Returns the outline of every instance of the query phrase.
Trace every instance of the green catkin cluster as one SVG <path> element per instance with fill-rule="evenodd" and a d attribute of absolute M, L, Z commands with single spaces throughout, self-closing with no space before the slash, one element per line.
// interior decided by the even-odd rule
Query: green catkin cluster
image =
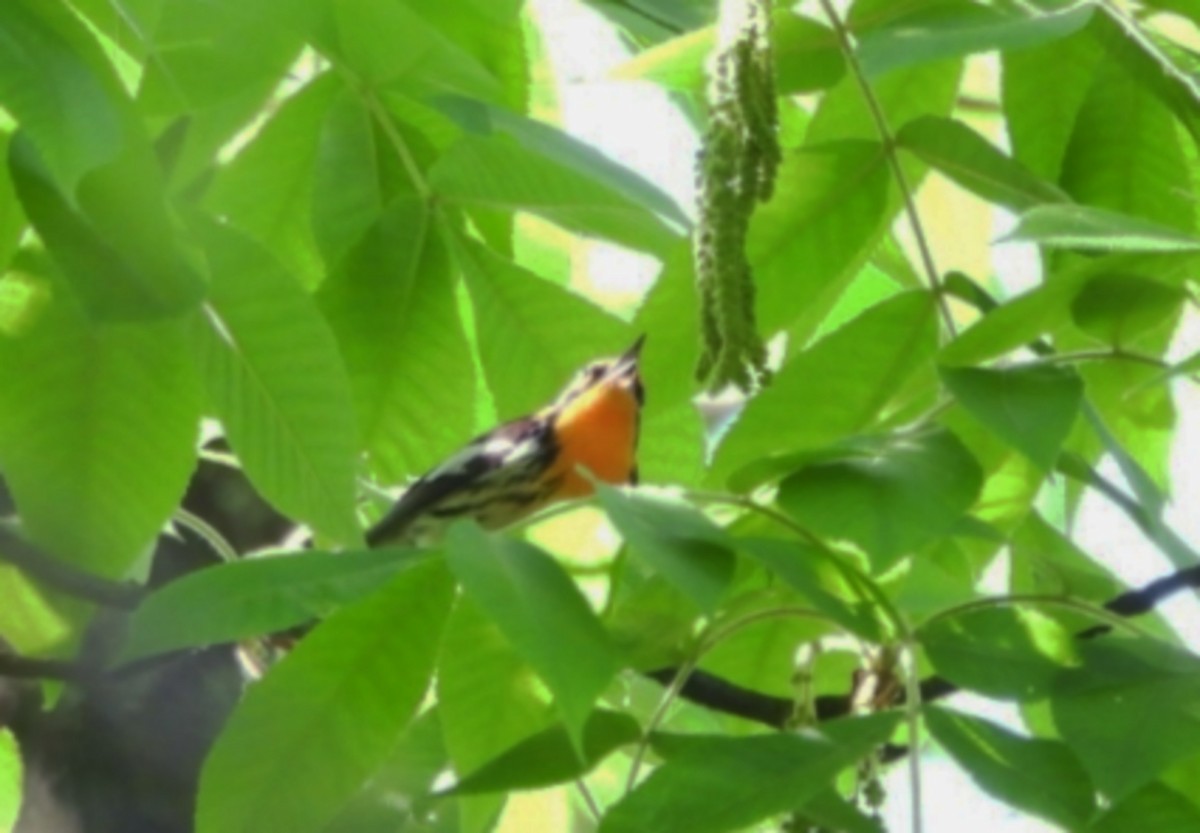
<path fill-rule="evenodd" d="M 746 392 L 767 380 L 766 351 L 755 322 L 753 276 L 745 252 L 749 222 L 757 203 L 770 198 L 780 159 L 773 58 L 770 44 L 771 0 L 723 0 L 721 18 L 741 12 L 741 24 L 726 43 L 720 43 L 712 64 L 709 95 L 709 122 L 696 163 L 700 216 L 694 239 L 695 270 L 700 300 L 702 349 L 696 376 L 709 390 L 716 391 L 731 383 Z"/>

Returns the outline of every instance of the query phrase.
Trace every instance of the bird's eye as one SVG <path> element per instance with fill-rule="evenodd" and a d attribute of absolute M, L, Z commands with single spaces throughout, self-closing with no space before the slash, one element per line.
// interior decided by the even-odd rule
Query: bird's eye
<path fill-rule="evenodd" d="M 605 364 L 593 364 L 586 369 L 586 378 L 588 382 L 594 382 L 600 379 L 603 375 L 606 369 Z"/>

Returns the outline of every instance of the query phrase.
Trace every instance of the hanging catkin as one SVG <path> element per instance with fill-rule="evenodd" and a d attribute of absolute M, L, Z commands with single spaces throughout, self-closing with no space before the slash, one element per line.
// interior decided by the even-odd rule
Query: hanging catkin
<path fill-rule="evenodd" d="M 770 198 L 780 158 L 773 61 L 770 42 L 771 0 L 722 0 L 718 41 L 709 67 L 709 120 L 697 161 L 697 182 L 700 215 L 694 238 L 695 271 L 700 302 L 702 350 L 696 374 L 705 387 L 714 392 L 731 383 L 745 392 L 767 380 L 766 352 L 755 322 L 753 276 L 745 252 L 749 222 L 757 203 Z"/>

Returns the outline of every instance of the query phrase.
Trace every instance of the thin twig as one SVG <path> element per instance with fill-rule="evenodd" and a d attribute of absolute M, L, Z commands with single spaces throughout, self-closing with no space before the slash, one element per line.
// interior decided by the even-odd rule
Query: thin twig
<path fill-rule="evenodd" d="M 923 629 L 942 620 L 986 609 L 1022 605 L 1035 605 L 1066 608 L 1114 626 L 1120 626 L 1143 638 L 1152 639 L 1153 635 L 1106 606 L 1100 607 L 1068 597 L 1039 594 L 1011 594 L 1002 596 L 992 596 L 974 600 L 941 610 L 928 617 L 919 627 Z"/>
<path fill-rule="evenodd" d="M 919 214 L 916 208 L 913 192 L 901 165 L 896 149 L 895 139 L 887 122 L 885 114 L 866 77 L 859 62 L 848 30 L 833 6 L 831 0 L 819 0 L 836 34 L 847 64 L 859 87 L 881 140 L 885 154 L 903 198 L 910 225 L 930 287 L 935 297 L 949 333 L 953 337 L 957 331 Z"/>
<path fill-rule="evenodd" d="M 20 679 L 38 679 L 57 680 L 65 682 L 79 682 L 88 678 L 90 669 L 78 662 L 67 660 L 32 658 L 11 654 L 0 653 L 0 677 Z"/>
<path fill-rule="evenodd" d="M 794 707 L 792 700 L 747 689 L 701 670 L 691 670 L 676 695 L 712 710 L 734 715 L 777 729 L 785 728 Z M 1084 629 L 1076 634 L 1077 639 L 1093 639 L 1104 635 L 1117 623 L 1129 628 L 1132 624 L 1122 619 L 1150 612 L 1172 595 L 1186 589 L 1200 590 L 1200 566 L 1159 578 L 1140 588 L 1128 591 L 1106 602 L 1102 609 L 1079 602 L 1074 605 L 1105 623 Z M 847 716 L 851 711 L 853 698 L 847 694 L 825 694 L 815 698 L 816 721 L 822 722 Z M 932 675 L 919 681 L 916 695 L 925 703 L 943 699 L 959 691 L 958 687 L 943 677 Z M 645 673 L 665 686 L 678 678 L 680 669 L 665 668 Z M 994 598 L 969 603 L 956 609 L 958 613 L 1000 604 L 1009 600 Z M 1022 603 L 1046 603 L 1067 604 L 1070 600 L 1060 597 L 1029 596 L 1016 600 Z M 912 692 L 906 692 L 906 698 L 914 696 Z M 927 619 L 922 626 L 927 626 L 931 620 Z M 1137 629 L 1137 633 L 1145 635 L 1144 631 Z"/>
<path fill-rule="evenodd" d="M 1125 513 L 1144 535 L 1181 569 L 1185 569 L 1200 562 L 1200 555 L 1157 515 L 1146 510 L 1141 503 L 1125 494 L 1117 485 L 1107 479 L 1077 455 L 1063 452 L 1056 465 L 1056 471 L 1094 488 L 1106 497 Z"/>
<path fill-rule="evenodd" d="M 365 103 L 377 121 L 407 173 L 415 189 L 423 201 L 428 201 L 433 194 L 429 185 L 403 137 L 395 125 L 390 114 L 373 91 L 368 91 L 364 93 Z"/>
<path fill-rule="evenodd" d="M 699 660 L 698 655 L 679 666 L 646 725 L 641 738 L 635 750 L 626 782 L 625 793 L 631 792 L 636 785 L 638 775 L 653 733 L 665 718 L 668 710 L 680 693 Z"/>
<path fill-rule="evenodd" d="M 582 777 L 574 782 L 584 802 L 593 818 L 598 824 L 602 819 L 603 813 L 598 803 Z"/>
<path fill-rule="evenodd" d="M 906 665 L 905 674 L 906 694 L 905 711 L 909 734 L 909 743 L 913 753 L 909 755 L 911 817 L 911 828 L 913 833 L 922 833 L 923 829 L 922 804 L 923 806 L 919 747 L 920 741 L 920 715 L 922 704 L 922 687 L 918 672 L 917 642 L 909 639 L 906 643 Z"/>

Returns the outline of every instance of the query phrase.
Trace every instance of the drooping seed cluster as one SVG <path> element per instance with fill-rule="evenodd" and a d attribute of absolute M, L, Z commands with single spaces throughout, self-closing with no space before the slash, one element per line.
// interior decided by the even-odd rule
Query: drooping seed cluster
<path fill-rule="evenodd" d="M 700 301 L 702 349 L 696 376 L 710 390 L 715 391 L 731 383 L 745 392 L 767 380 L 766 351 L 755 322 L 753 277 L 745 249 L 750 219 L 757 203 L 770 199 L 780 158 L 773 57 L 770 42 L 771 0 L 722 0 L 722 33 L 710 65 L 709 120 L 697 161 L 697 185 L 700 215 L 694 238 L 695 270 Z"/>

